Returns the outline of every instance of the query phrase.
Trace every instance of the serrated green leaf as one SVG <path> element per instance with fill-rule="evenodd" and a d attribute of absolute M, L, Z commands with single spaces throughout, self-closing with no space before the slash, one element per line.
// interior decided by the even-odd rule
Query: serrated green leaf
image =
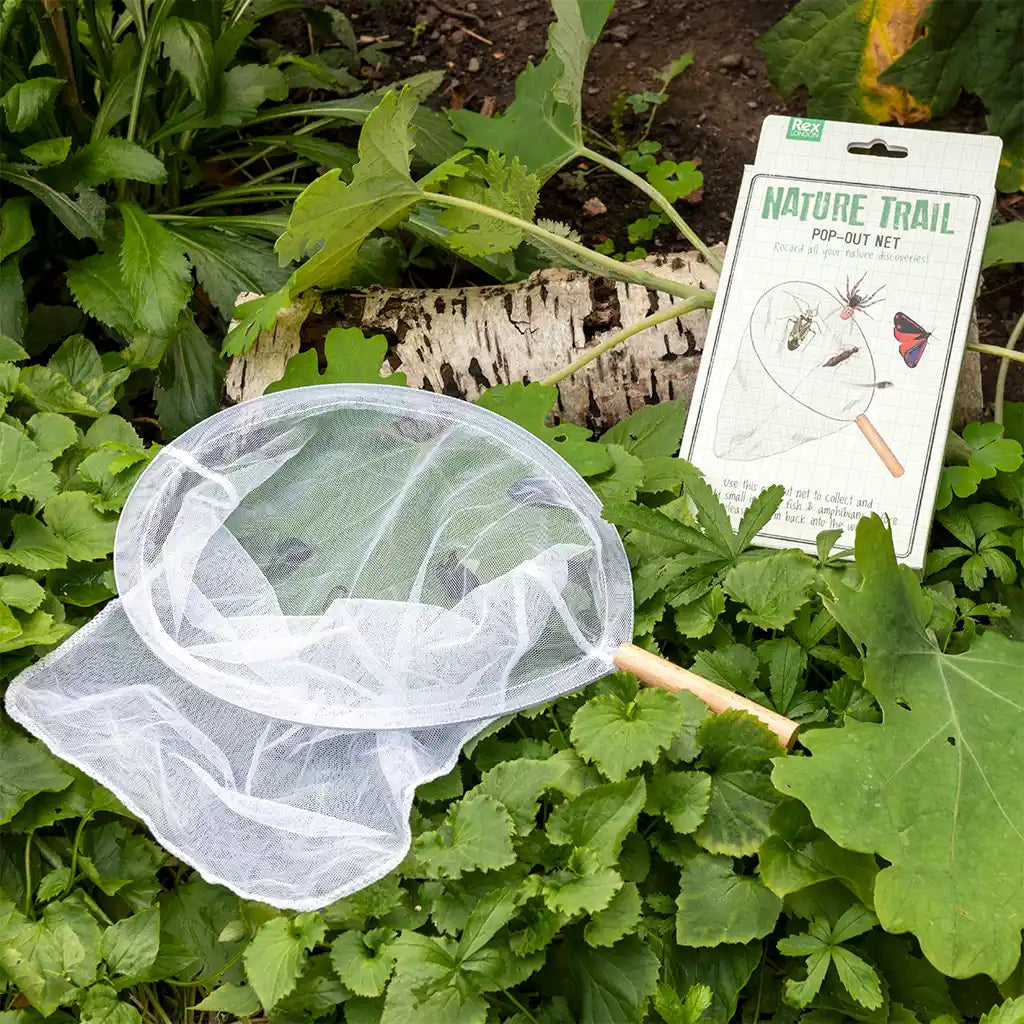
<path fill-rule="evenodd" d="M 82 1001 L 81 1024 L 141 1024 L 142 1018 L 135 1006 L 125 1000 L 121 1000 L 113 987 L 106 984 L 98 984 L 93 986 L 86 992 Z"/>
<path fill-rule="evenodd" d="M 1020 1024 L 1024 1019 L 1024 995 L 1010 1000 L 984 1014 L 979 1020 L 979 1024 Z"/>
<path fill-rule="evenodd" d="M 23 188 L 39 199 L 77 239 L 102 237 L 106 216 L 106 204 L 96 192 L 90 189 L 80 190 L 75 198 L 65 192 L 57 190 L 31 173 L 14 169 L 13 165 L 0 166 L 0 177 Z M 12 333 L 9 327 L 4 327 L 6 333 Z"/>
<path fill-rule="evenodd" d="M 108 896 L 118 895 L 137 911 L 148 908 L 160 890 L 155 875 L 167 858 L 167 854 L 143 835 L 131 832 L 125 825 L 118 823 L 91 824 L 82 833 L 79 856 L 79 865 L 85 875 Z"/>
<path fill-rule="evenodd" d="M 373 940 L 380 936 L 370 932 L 364 937 L 363 932 L 347 931 L 339 934 L 332 943 L 330 957 L 334 969 L 346 986 L 358 995 L 372 997 L 382 994 L 390 977 L 396 958 L 386 942 L 378 943 Z"/>
<path fill-rule="evenodd" d="M 49 167 L 63 163 L 70 152 L 73 140 L 69 135 L 45 140 L 22 147 L 22 155 L 39 167 Z"/>
<path fill-rule="evenodd" d="M 53 77 L 36 77 L 10 86 L 0 98 L 0 107 L 4 112 L 9 131 L 16 134 L 21 132 L 32 124 L 50 103 L 62 85 L 61 80 Z"/>
<path fill-rule="evenodd" d="M 9 606 L 28 612 L 34 612 L 44 600 L 45 590 L 34 580 L 25 576 L 8 574 L 0 576 L 0 601 Z"/>
<path fill-rule="evenodd" d="M 200 21 L 174 17 L 165 20 L 160 30 L 160 40 L 164 55 L 168 60 L 173 70 L 182 76 L 195 100 L 203 104 L 207 102 L 211 89 L 211 77 L 215 67 L 212 41 L 209 29 Z"/>
<path fill-rule="evenodd" d="M 21 370 L 18 393 L 42 412 L 63 413 L 95 417 L 113 408 L 120 388 L 131 372 L 126 367 L 107 371 L 94 346 L 81 335 L 73 335 L 65 340 L 46 366 L 32 365 Z"/>
<path fill-rule="evenodd" d="M 160 422 L 167 438 L 172 438 L 220 410 L 220 394 L 225 365 L 217 351 L 191 318 L 187 317 L 171 339 L 160 366 L 157 385 L 154 390 Z"/>
<path fill-rule="evenodd" d="M 77 561 L 89 561 L 109 555 L 113 549 L 116 519 L 97 512 L 89 495 L 82 491 L 64 491 L 48 501 L 43 512 L 44 520 L 62 547 L 68 558 Z"/>
<path fill-rule="evenodd" d="M 812 587 L 817 578 L 817 571 L 812 558 L 800 552 L 786 550 L 769 553 L 759 558 L 737 564 L 728 571 L 723 582 L 724 589 L 729 596 L 746 607 L 738 613 L 737 618 L 765 629 L 783 629 L 807 601 Z"/>
<path fill-rule="evenodd" d="M 173 959 L 173 975 L 181 980 L 217 974 L 218 979 L 234 983 L 242 980 L 240 965 L 230 966 L 245 942 L 221 940 L 220 936 L 230 922 L 237 919 L 239 911 L 239 898 L 223 887 L 211 885 L 194 873 L 188 880 L 161 894 L 159 900 L 161 915 L 161 951 L 158 956 L 157 967 L 166 959 Z"/>
<path fill-rule="evenodd" d="M 49 461 L 29 438 L 19 430 L 5 423 L 0 423 L 0 499 L 17 499 L 26 497 L 40 503 L 47 501 L 57 491 L 58 479 L 51 469 Z"/>
<path fill-rule="evenodd" d="M 35 236 L 30 214 L 31 200 L 26 197 L 13 197 L 5 201 L 0 207 L 0 262 L 26 245 Z"/>
<path fill-rule="evenodd" d="M 770 780 L 771 759 L 782 754 L 782 749 L 774 735 L 760 722 L 744 712 L 729 711 L 709 718 L 698 729 L 697 738 L 703 752 L 701 762 L 711 777 L 711 790 L 707 814 L 695 834 L 696 841 L 709 852 L 742 856 L 754 853 L 770 832 L 769 819 L 779 798 Z"/>
<path fill-rule="evenodd" d="M 261 1007 L 259 999 L 252 988 L 247 985 L 225 984 L 214 990 L 195 1006 L 195 1009 L 211 1012 L 228 1013 L 237 1018 L 244 1018 L 257 1015 Z"/>
<path fill-rule="evenodd" d="M 43 457 L 52 461 L 78 441 L 78 431 L 73 421 L 62 415 L 44 412 L 33 415 L 26 423 L 29 435 Z"/>
<path fill-rule="evenodd" d="M 782 909 L 782 901 L 754 878 L 735 874 L 730 858 L 714 857 L 701 853 L 687 863 L 680 874 L 680 892 L 677 900 L 676 941 L 683 946 L 714 946 L 724 943 L 744 943 L 767 934 L 771 931 Z"/>
<path fill-rule="evenodd" d="M 113 181 L 131 180 L 154 184 L 164 182 L 167 178 L 167 171 L 163 163 L 149 151 L 138 145 L 116 136 L 106 136 L 97 139 L 76 151 L 60 170 L 61 179 L 71 188 L 93 187 Z"/>
<path fill-rule="evenodd" d="M 640 688 L 629 702 L 614 696 L 601 696 L 593 698 L 581 707 L 572 718 L 571 737 L 573 744 L 585 759 L 596 764 L 605 776 L 614 782 L 621 781 L 633 769 L 643 763 L 656 760 L 661 750 L 669 746 L 683 723 L 684 713 L 681 705 L 672 694 L 660 690 Z"/>
<path fill-rule="evenodd" d="M 301 914 L 292 919 L 277 917 L 263 924 L 244 951 L 243 958 L 248 979 L 265 1010 L 270 1010 L 294 989 L 307 959 L 307 953 L 323 935 L 323 923 L 316 914 Z"/>
<path fill-rule="evenodd" d="M 719 618 L 725 612 L 725 597 L 722 588 L 716 585 L 698 599 L 675 609 L 672 617 L 677 630 L 683 636 L 696 639 L 706 636 L 713 630 Z"/>
<path fill-rule="evenodd" d="M 527 385 L 516 382 L 487 389 L 477 400 L 476 404 L 513 421 L 548 444 L 572 465 L 581 475 L 588 477 L 611 469 L 613 464 L 604 446 L 590 441 L 590 432 L 580 426 L 564 423 L 557 426 L 548 426 L 544 420 L 557 402 L 557 389 L 535 382 Z"/>
<path fill-rule="evenodd" d="M 881 987 L 878 976 L 874 969 L 860 957 L 848 950 L 834 947 L 831 951 L 832 960 L 837 970 L 841 983 L 853 999 L 869 1009 L 875 1009 L 881 1006 L 883 1001 Z"/>
<path fill-rule="evenodd" d="M 814 952 L 807 960 L 807 976 L 803 979 L 787 979 L 785 983 L 786 1000 L 797 1007 L 804 1007 L 815 997 L 820 989 L 831 961 L 828 950 Z"/>
<path fill-rule="evenodd" d="M 28 738 L 6 727 L 0 734 L 0 815 L 0 824 L 6 824 L 26 803 L 30 798 L 39 793 L 61 791 L 71 784 L 72 776 L 41 742 Z"/>
<path fill-rule="evenodd" d="M 409 174 L 412 140 L 409 126 L 417 105 L 415 96 L 407 91 L 400 95 L 389 91 L 367 117 L 359 137 L 359 157 L 349 183 L 342 182 L 338 169 L 329 171 L 308 186 L 295 201 L 287 228 L 274 247 L 283 261 L 296 261 L 308 254 L 313 255 L 294 273 L 291 286 L 294 292 L 313 287 L 338 287 L 352 271 L 360 245 L 376 228 L 392 226 L 424 195 Z"/>
<path fill-rule="evenodd" d="M 859 590 L 841 583 L 829 608 L 846 631 L 867 648 L 864 683 L 882 706 L 883 725 L 847 721 L 843 729 L 812 732 L 805 741 L 815 756 L 799 766 L 792 758 L 777 763 L 774 779 L 781 790 L 802 799 L 819 825 L 840 845 L 878 853 L 890 863 L 875 880 L 875 909 L 884 928 L 892 932 L 913 931 L 927 957 L 947 975 L 965 976 L 983 971 L 1004 978 L 1017 962 L 1024 907 L 1012 880 L 1024 862 L 1024 813 L 1014 752 L 1024 680 L 1017 669 L 1024 661 L 1024 647 L 991 630 L 983 633 L 966 654 L 944 655 L 926 629 L 931 606 L 912 571 L 897 565 L 889 533 L 876 516 L 858 525 L 856 555 L 863 582 Z M 930 813 L 922 817 L 915 809 L 927 800 Z"/>
<path fill-rule="evenodd" d="M 574 849 L 570 855 L 567 870 L 555 872 L 544 877 L 543 898 L 547 908 L 569 919 L 581 913 L 594 914 L 608 907 L 611 901 L 623 884 L 621 876 L 615 869 L 602 864 L 602 859 L 589 849 Z"/>
<path fill-rule="evenodd" d="M 72 880 L 70 868 L 62 867 L 48 872 L 39 882 L 36 893 L 36 902 L 46 902 L 61 894 L 69 887 Z"/>
<path fill-rule="evenodd" d="M 165 335 L 171 332 L 192 293 L 191 271 L 183 247 L 171 232 L 133 203 L 121 202 L 117 205 L 123 218 L 124 236 L 120 252 L 120 269 L 125 288 L 132 305 L 133 317 L 140 327 L 157 335 Z"/>
<path fill-rule="evenodd" d="M 291 388 L 328 383 L 373 383 L 406 386 L 406 375 L 400 372 L 382 375 L 381 370 L 387 357 L 388 343 L 383 335 L 372 335 L 368 337 L 357 327 L 345 328 L 332 328 L 324 340 L 324 351 L 327 365 L 323 375 L 319 371 L 316 353 L 312 349 L 291 357 L 288 362 L 283 377 L 266 388 L 267 394 Z"/>
<path fill-rule="evenodd" d="M 252 236 L 218 228 L 190 227 L 176 227 L 172 232 L 181 244 L 194 269 L 198 281 L 222 316 L 231 318 L 239 293 L 267 294 L 276 291 L 284 284 L 289 274 L 288 269 L 280 267 L 270 244 Z"/>
<path fill-rule="evenodd" d="M 514 826 L 511 817 L 504 807 L 491 797 L 483 794 L 471 795 L 453 805 L 441 828 L 426 832 L 417 837 L 414 848 L 417 858 L 435 877 L 458 878 L 467 870 L 489 871 L 508 866 L 515 860 L 511 839 Z"/>
<path fill-rule="evenodd" d="M 119 254 L 114 250 L 98 253 L 72 264 L 65 275 L 68 287 L 79 306 L 88 314 L 110 327 L 124 337 L 130 337 L 135 327 L 134 312 L 125 292 L 121 274 Z"/>
<path fill-rule="evenodd" d="M 667 821 L 677 833 L 683 835 L 692 833 L 700 826 L 707 812 L 710 800 L 711 778 L 706 773 L 695 771 L 675 771 L 652 777 L 648 787 L 648 799 L 645 808 L 646 813 L 659 815 Z"/>
<path fill-rule="evenodd" d="M 113 974 L 135 978 L 141 976 L 155 961 L 159 947 L 160 925 L 160 914 L 159 907 L 154 906 L 116 922 L 103 933 L 101 941 L 101 954 Z"/>
<path fill-rule="evenodd" d="M 602 864 L 610 865 L 616 862 L 624 837 L 633 829 L 646 797 L 646 788 L 643 778 L 637 777 L 620 782 L 596 786 L 558 806 L 549 817 L 546 832 L 548 840 L 555 845 L 589 849 L 595 853 Z"/>
<path fill-rule="evenodd" d="M 64 568 L 67 564 L 67 556 L 60 541 L 51 529 L 34 517 L 19 513 L 12 518 L 11 523 L 13 535 L 8 547 L 0 549 L 0 561 L 33 571 L 39 571 L 57 568 Z"/>
<path fill-rule="evenodd" d="M 612 898 L 606 907 L 592 915 L 584 930 L 584 938 L 588 945 L 605 947 L 613 945 L 622 938 L 634 932 L 642 916 L 642 904 L 636 884 L 628 881 Z"/>
<path fill-rule="evenodd" d="M 288 97 L 288 80 L 278 68 L 259 64 L 240 64 L 232 67 L 219 78 L 217 99 L 204 122 L 204 126 L 213 127 L 242 125 L 253 120 L 259 107 L 269 99 L 282 100 Z"/>
<path fill-rule="evenodd" d="M 779 485 L 772 485 L 758 494 L 744 513 L 737 529 L 737 550 L 742 551 L 750 545 L 757 534 L 764 528 L 780 506 L 785 494 L 785 489 Z"/>

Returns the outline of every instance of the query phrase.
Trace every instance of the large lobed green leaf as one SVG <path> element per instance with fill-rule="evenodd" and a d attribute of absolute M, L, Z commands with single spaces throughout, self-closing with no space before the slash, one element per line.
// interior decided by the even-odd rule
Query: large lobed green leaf
<path fill-rule="evenodd" d="M 913 931 L 928 959 L 946 974 L 960 978 L 983 972 L 1004 979 L 1020 958 L 1020 932 L 1024 922 L 1024 788 L 1020 783 L 1019 742 L 1024 723 L 1024 646 L 989 630 L 965 654 L 944 655 L 927 628 L 931 605 L 912 572 L 896 563 L 890 535 L 877 515 L 861 521 L 857 529 L 856 562 L 864 581 L 858 590 L 839 583 L 829 610 L 849 634 L 866 647 L 864 684 L 882 707 L 882 725 L 848 721 L 843 730 L 818 730 L 804 737 L 813 758 L 790 758 L 777 763 L 772 778 L 779 789 L 800 799 L 810 810 L 815 823 L 847 849 L 877 853 L 890 862 L 876 877 L 874 907 L 884 928 L 892 932 Z"/>

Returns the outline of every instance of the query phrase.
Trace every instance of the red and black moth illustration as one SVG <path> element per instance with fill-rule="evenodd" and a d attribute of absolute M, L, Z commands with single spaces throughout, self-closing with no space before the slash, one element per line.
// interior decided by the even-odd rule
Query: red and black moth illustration
<path fill-rule="evenodd" d="M 894 337 L 899 343 L 900 354 L 908 367 L 913 369 L 919 363 L 932 332 L 926 330 L 903 312 L 897 312 L 894 317 Z"/>
<path fill-rule="evenodd" d="M 859 289 L 866 275 L 866 271 L 851 287 L 848 276 L 845 292 L 841 292 L 837 289 L 835 293 L 843 307 L 840 313 L 840 319 L 849 320 L 855 312 L 862 311 L 866 313 L 866 308 L 881 301 L 880 294 L 884 288 L 884 284 L 869 295 L 864 295 L 860 293 Z"/>

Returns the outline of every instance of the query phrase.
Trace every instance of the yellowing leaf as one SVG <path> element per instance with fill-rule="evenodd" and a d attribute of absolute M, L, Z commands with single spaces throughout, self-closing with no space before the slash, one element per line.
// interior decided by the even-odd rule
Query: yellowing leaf
<path fill-rule="evenodd" d="M 810 92 L 808 111 L 809 116 L 854 121 L 911 123 L 929 118 L 931 110 L 904 89 L 891 83 L 879 81 L 879 76 L 912 46 L 920 16 L 931 0 L 802 0 L 756 43 L 766 56 L 770 81 L 775 89 L 787 97 L 803 84 Z"/>

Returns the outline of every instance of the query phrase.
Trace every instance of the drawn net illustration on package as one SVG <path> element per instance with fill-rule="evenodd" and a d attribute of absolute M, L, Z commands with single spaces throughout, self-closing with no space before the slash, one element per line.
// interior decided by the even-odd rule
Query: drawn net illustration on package
<path fill-rule="evenodd" d="M 898 559 L 914 567 L 923 567 L 944 446 L 975 293 L 1001 147 L 999 138 L 773 117 L 764 121 L 754 165 L 746 167 L 680 455 L 700 468 L 736 519 L 764 486 L 783 484 L 787 498 L 756 539 L 762 545 L 815 551 L 820 530 L 842 528 L 839 548 L 851 548 L 856 520 L 874 510 L 890 518 Z"/>
<path fill-rule="evenodd" d="M 614 527 L 602 520 L 599 498 L 559 455 L 515 423 L 465 402 L 421 391 L 380 385 L 325 385 L 280 392 L 218 413 L 164 448 L 140 477 L 119 519 L 114 558 L 119 597 L 61 647 L 15 679 L 6 696 L 8 712 L 61 756 L 112 789 L 177 857 L 245 897 L 296 910 L 319 907 L 369 884 L 396 866 L 410 849 L 409 812 L 415 787 L 451 770 L 464 743 L 496 717 L 564 695 L 620 667 L 663 689 L 690 689 L 716 711 L 735 707 L 759 716 L 789 747 L 797 724 L 631 645 L 634 599 L 628 559 Z"/>

